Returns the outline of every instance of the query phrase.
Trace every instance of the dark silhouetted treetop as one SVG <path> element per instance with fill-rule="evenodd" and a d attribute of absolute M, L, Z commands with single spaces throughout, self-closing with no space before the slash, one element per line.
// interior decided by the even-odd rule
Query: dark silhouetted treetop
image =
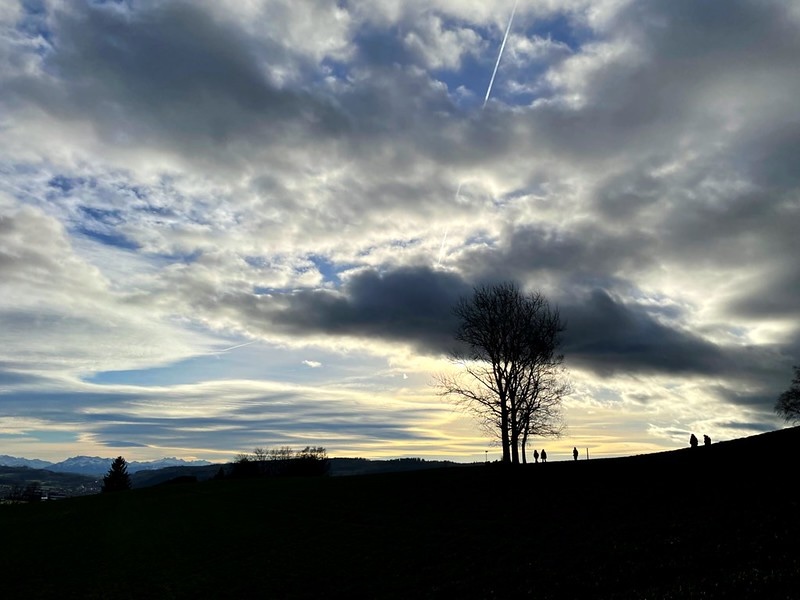
<path fill-rule="evenodd" d="M 779 396 L 775 406 L 775 412 L 779 415 L 788 423 L 792 423 L 796 424 L 800 423 L 800 366 L 794 366 L 794 376 L 791 386 Z"/>
<path fill-rule="evenodd" d="M 295 451 L 286 445 L 282 447 L 266 450 L 262 448 L 256 448 L 252 454 L 242 453 L 237 456 L 232 466 L 231 476 L 235 478 L 243 478 L 267 476 L 306 475 L 323 475 L 328 472 L 330 465 L 326 449 L 322 447 L 306 446 L 303 450 Z"/>
<path fill-rule="evenodd" d="M 111 492 L 122 491 L 131 489 L 131 480 L 127 470 L 127 463 L 123 457 L 119 456 L 113 460 L 108 473 L 104 476 L 103 481 L 102 492 Z"/>

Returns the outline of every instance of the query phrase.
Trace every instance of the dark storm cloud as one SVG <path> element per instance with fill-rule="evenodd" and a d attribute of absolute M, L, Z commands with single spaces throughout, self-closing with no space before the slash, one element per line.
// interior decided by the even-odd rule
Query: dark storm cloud
<path fill-rule="evenodd" d="M 730 404 L 754 408 L 768 414 L 772 412 L 777 395 L 788 386 L 793 357 L 798 356 L 800 338 L 781 344 L 746 345 L 737 343 L 725 344 L 711 342 L 691 331 L 665 324 L 681 314 L 623 301 L 597 288 L 578 302 L 566 303 L 559 307 L 567 325 L 563 347 L 568 364 L 590 370 L 603 377 L 619 374 L 649 374 L 674 375 L 677 380 L 686 375 L 703 377 L 726 382 L 713 385 L 709 390 Z"/>
<path fill-rule="evenodd" d="M 288 331 L 352 336 L 409 342 L 426 351 L 445 352 L 453 346 L 453 334 L 456 324 L 451 309 L 459 298 L 469 294 L 473 288 L 457 275 L 424 267 L 408 267 L 382 273 L 368 270 L 351 277 L 341 293 L 325 291 L 302 291 L 291 295 L 288 305 L 271 315 L 273 322 Z"/>
<path fill-rule="evenodd" d="M 729 361 L 723 349 L 692 334 L 659 323 L 655 316 L 642 307 L 627 305 L 614 298 L 604 290 L 594 290 L 579 304 L 562 305 L 560 310 L 567 324 L 564 347 L 568 360 L 605 376 L 623 372 L 650 372 L 717 375 L 724 372 Z"/>
<path fill-rule="evenodd" d="M 287 297 L 275 296 L 253 306 L 253 326 L 259 319 L 268 319 L 261 325 L 302 336 L 308 336 L 320 333 L 408 343 L 427 353 L 446 354 L 456 346 L 453 337 L 457 324 L 451 310 L 458 299 L 471 296 L 473 285 L 453 274 L 420 267 L 381 273 L 366 271 L 354 276 L 341 292 L 319 291 L 301 291 Z M 757 348 L 725 348 L 677 326 L 666 324 L 679 322 L 680 312 L 674 307 L 656 308 L 624 302 L 600 288 L 586 294 L 576 293 L 570 297 L 551 299 L 552 305 L 558 308 L 567 326 L 563 347 L 569 363 L 604 376 L 640 373 L 742 377 L 740 370 L 745 364 L 752 371 L 775 373 L 762 364 L 775 356 Z M 484 273 L 480 283 L 490 283 L 502 278 Z"/>
<path fill-rule="evenodd" d="M 558 307 L 567 326 L 563 348 L 569 364 L 605 376 L 624 374 L 656 374 L 682 376 L 724 377 L 751 385 L 766 385 L 763 395 L 745 399 L 743 403 L 765 408 L 780 385 L 781 363 L 786 361 L 790 348 L 782 346 L 726 346 L 714 343 L 677 325 L 683 315 L 674 307 L 655 307 L 623 302 L 600 288 L 586 294 L 576 293 L 571 297 L 551 299 L 554 307 Z M 453 333 L 457 324 L 451 311 L 456 299 L 470 295 L 474 286 L 453 275 L 421 268 L 385 273 L 365 272 L 354 278 L 341 295 L 325 292 L 307 292 L 294 297 L 287 309 L 270 314 L 274 322 L 304 335 L 316 333 L 339 334 L 393 341 L 411 342 L 424 352 L 445 354 L 454 348 Z M 498 280 L 485 276 L 480 282 L 490 282 Z"/>

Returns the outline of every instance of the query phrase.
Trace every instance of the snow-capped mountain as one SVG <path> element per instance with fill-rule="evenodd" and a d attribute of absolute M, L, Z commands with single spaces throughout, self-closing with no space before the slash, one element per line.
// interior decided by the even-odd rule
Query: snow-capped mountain
<path fill-rule="evenodd" d="M 72 473 L 95 476 L 105 475 L 110 468 L 113 458 L 107 458 L 83 456 L 72 457 L 57 463 L 34 459 L 29 459 L 0 455 L 0 466 L 22 466 L 37 469 L 46 469 L 50 471 Z M 158 460 L 141 462 L 135 461 L 128 462 L 128 473 L 134 473 L 141 470 L 152 470 L 175 466 L 204 466 L 213 464 L 205 460 L 189 461 L 173 457 L 166 457 Z"/>

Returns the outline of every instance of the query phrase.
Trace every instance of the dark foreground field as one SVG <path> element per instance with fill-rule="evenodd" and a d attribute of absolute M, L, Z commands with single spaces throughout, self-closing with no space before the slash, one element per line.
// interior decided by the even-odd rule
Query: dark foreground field
<path fill-rule="evenodd" d="M 550 463 L 509 470 L 493 465 L 354 477 L 207 482 L 151 488 L 30 505 L 0 506 L 0 597 L 5 598 L 490 598 L 648 598 L 800 598 L 800 513 L 794 485 L 800 430 L 790 429 L 710 446 L 629 458 Z"/>

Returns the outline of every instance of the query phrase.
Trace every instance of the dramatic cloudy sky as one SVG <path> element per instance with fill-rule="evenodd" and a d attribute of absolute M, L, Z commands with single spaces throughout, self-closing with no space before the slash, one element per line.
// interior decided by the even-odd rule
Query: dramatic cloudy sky
<path fill-rule="evenodd" d="M 547 295 L 568 323 L 564 349 L 574 392 L 564 405 L 568 429 L 562 440 L 532 442 L 560 460 L 576 445 L 602 457 L 685 447 L 690 431 L 722 441 L 782 427 L 772 408 L 800 359 L 800 4 L 787 0 L 519 0 L 491 91 L 489 86 L 514 0 L 125 0 L 0 0 L 0 454 L 57 460 L 80 453 L 143 460 L 167 456 L 224 460 L 253 447 L 323 445 L 334 456 L 447 458 L 466 462 L 500 455 L 473 419 L 434 394 L 433 375 L 449 368 L 453 302 L 480 283 L 509 280 Z"/>

